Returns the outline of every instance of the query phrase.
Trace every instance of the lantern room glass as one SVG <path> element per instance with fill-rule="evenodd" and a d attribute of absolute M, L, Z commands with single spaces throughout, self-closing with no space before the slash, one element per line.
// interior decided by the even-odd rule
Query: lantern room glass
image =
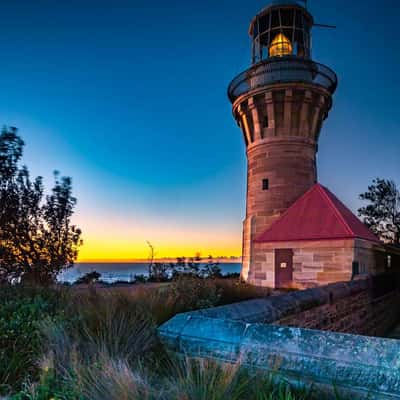
<path fill-rule="evenodd" d="M 252 22 L 250 29 L 253 43 L 252 50 L 252 60 L 253 64 L 269 58 L 276 57 L 293 56 L 306 59 L 311 59 L 311 28 L 313 24 L 313 19 L 306 9 L 300 6 L 272 6 L 259 13 Z"/>

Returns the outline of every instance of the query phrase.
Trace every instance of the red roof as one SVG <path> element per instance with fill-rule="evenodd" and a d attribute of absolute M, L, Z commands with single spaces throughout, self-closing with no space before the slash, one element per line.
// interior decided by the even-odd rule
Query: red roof
<path fill-rule="evenodd" d="M 272 242 L 310 240 L 345 239 L 351 239 L 358 238 L 376 242 L 380 241 L 340 200 L 325 187 L 317 183 L 299 199 L 276 221 L 262 234 L 254 241 L 259 243 Z"/>

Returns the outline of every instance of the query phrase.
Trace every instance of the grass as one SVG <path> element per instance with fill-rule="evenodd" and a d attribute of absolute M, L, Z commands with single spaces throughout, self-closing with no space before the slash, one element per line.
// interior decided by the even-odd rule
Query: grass
<path fill-rule="evenodd" d="M 121 293 L 69 290 L 65 291 L 17 288 L 2 293 L 2 298 L 12 302 L 11 310 L 18 310 L 19 329 L 14 338 L 23 333 L 23 339 L 14 346 L 12 342 L 4 342 L 9 348 L 7 352 L 7 363 L 0 358 L 0 371 L 5 371 L 15 362 L 15 366 L 3 379 L 3 390 L 13 394 L 11 400 L 140 400 L 144 399 L 177 400 L 302 400 L 312 398 L 311 389 L 294 389 L 289 383 L 270 376 L 251 374 L 239 365 L 222 364 L 202 359 L 179 358 L 167 353 L 158 341 L 156 327 L 177 313 L 200 307 L 245 299 L 268 294 L 255 293 L 253 289 L 238 284 L 216 281 L 193 281 L 189 279 L 157 290 L 140 289 L 130 293 Z M 21 312 L 27 304 L 34 304 L 32 313 Z M 0 326 L 0 335 L 10 331 L 10 325 Z M 21 345 L 29 346 L 26 351 Z M 21 373 L 16 381 L 16 374 Z"/>

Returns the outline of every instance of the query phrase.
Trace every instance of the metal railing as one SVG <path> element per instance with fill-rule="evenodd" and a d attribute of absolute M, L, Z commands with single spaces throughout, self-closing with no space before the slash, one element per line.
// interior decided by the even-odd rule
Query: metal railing
<path fill-rule="evenodd" d="M 282 59 L 266 60 L 254 65 L 246 71 L 238 75 L 230 84 L 228 88 L 228 96 L 232 103 L 240 96 L 255 89 L 272 84 L 279 83 L 284 83 L 297 82 L 313 84 L 323 87 L 333 94 L 337 86 L 337 76 L 331 69 L 323 65 L 310 60 L 295 58 L 286 58 Z"/>

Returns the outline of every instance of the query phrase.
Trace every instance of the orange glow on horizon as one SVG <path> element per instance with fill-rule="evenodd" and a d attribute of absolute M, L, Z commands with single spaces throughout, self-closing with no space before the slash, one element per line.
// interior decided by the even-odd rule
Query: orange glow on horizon
<path fill-rule="evenodd" d="M 77 262 L 91 262 L 95 263 L 108 262 L 119 262 L 146 261 L 149 257 L 149 248 L 146 242 L 138 243 L 128 243 L 111 241 L 107 242 L 92 240 L 89 238 L 80 249 Z M 152 242 L 156 252 L 155 259 L 174 259 L 182 256 L 189 257 L 193 257 L 199 252 L 203 258 L 211 254 L 214 258 L 221 257 L 241 257 L 241 245 L 221 246 L 215 247 L 201 246 L 197 247 L 188 245 L 168 244 Z"/>
<path fill-rule="evenodd" d="M 155 258 L 160 259 L 182 257 L 193 257 L 199 252 L 203 258 L 211 255 L 214 257 L 241 257 L 241 232 L 234 233 L 221 231 L 220 229 L 210 232 L 202 230 L 185 232 L 173 228 L 162 230 L 160 227 L 152 233 L 148 233 L 143 231 L 126 231 L 122 229 L 118 229 L 114 228 L 115 229 L 105 230 L 101 233 L 85 230 L 83 234 L 83 244 L 79 251 L 78 262 L 131 262 L 137 260 L 147 260 L 149 256 L 149 247 L 146 240 L 149 240 L 154 247 L 155 251 Z"/>
<path fill-rule="evenodd" d="M 177 221 L 164 215 L 161 224 L 158 217 L 137 215 L 127 217 L 114 214 L 105 218 L 101 215 L 89 213 L 79 214 L 74 218 L 74 223 L 83 230 L 83 244 L 79 251 L 78 262 L 130 262 L 139 260 L 147 261 L 149 256 L 149 248 L 147 241 L 151 242 L 155 250 L 155 259 L 176 259 L 176 257 L 193 257 L 199 252 L 203 258 L 209 255 L 216 257 L 241 257 L 242 235 L 240 220 L 237 226 L 226 226 L 222 224 L 209 224 L 201 220 L 189 221 Z"/>

